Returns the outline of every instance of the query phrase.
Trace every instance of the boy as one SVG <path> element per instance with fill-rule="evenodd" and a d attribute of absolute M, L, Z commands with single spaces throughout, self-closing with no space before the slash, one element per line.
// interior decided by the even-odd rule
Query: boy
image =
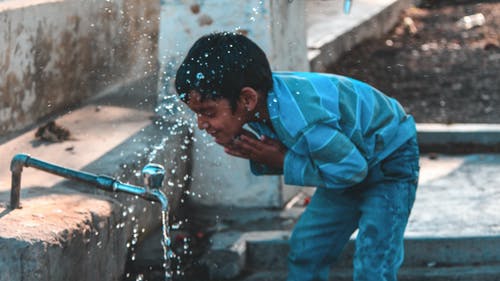
<path fill-rule="evenodd" d="M 396 101 L 368 85 L 350 78 L 330 74 L 283 72 L 272 72 L 264 52 L 253 42 L 244 36 L 233 33 L 214 33 L 200 38 L 191 48 L 177 72 L 175 85 L 179 96 L 197 116 L 198 127 L 212 135 L 217 143 L 225 147 L 225 152 L 231 155 L 249 159 L 254 174 L 283 174 L 287 184 L 317 187 L 316 192 L 295 227 L 290 242 L 288 281 L 327 280 L 331 264 L 336 260 L 353 232 L 358 229 L 354 262 L 354 280 L 396 280 L 397 271 L 403 260 L 403 235 L 415 197 L 419 170 L 415 123 Z M 259 137 L 244 129 L 247 124 Z"/>

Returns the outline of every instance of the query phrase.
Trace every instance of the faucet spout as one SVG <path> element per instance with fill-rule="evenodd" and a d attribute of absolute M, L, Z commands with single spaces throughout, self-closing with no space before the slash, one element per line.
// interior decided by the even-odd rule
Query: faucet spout
<path fill-rule="evenodd" d="M 165 169 L 162 165 L 151 163 L 143 167 L 142 173 L 145 186 L 151 196 L 155 197 L 157 202 L 161 203 L 163 211 L 168 211 L 168 201 L 166 196 L 160 189 L 163 184 L 165 173 Z"/>
<path fill-rule="evenodd" d="M 138 196 L 150 201 L 159 202 L 162 206 L 168 206 L 168 201 L 166 196 L 159 188 L 151 189 L 123 183 L 117 180 L 112 183 L 113 191 L 118 192 L 122 192 Z"/>
<path fill-rule="evenodd" d="M 155 189 L 151 191 L 153 196 L 156 197 L 157 200 L 156 201 L 160 203 L 162 207 L 162 211 L 168 212 L 168 206 L 169 208 L 167 196 L 159 189 Z"/>
<path fill-rule="evenodd" d="M 161 204 L 165 211 L 168 207 L 168 200 L 164 193 L 160 190 L 163 180 L 164 170 L 162 166 L 157 164 L 149 164 L 144 168 L 151 166 L 156 167 L 153 179 L 154 184 L 151 184 L 146 187 L 142 187 L 129 184 L 123 183 L 116 179 L 105 175 L 96 175 L 86 172 L 69 169 L 34 158 L 26 154 L 17 154 L 12 159 L 10 168 L 12 173 L 11 192 L 10 209 L 20 208 L 20 199 L 21 177 L 23 167 L 32 167 L 57 175 L 93 185 L 97 188 L 112 192 L 122 192 L 139 196 L 147 200 L 157 202 Z"/>

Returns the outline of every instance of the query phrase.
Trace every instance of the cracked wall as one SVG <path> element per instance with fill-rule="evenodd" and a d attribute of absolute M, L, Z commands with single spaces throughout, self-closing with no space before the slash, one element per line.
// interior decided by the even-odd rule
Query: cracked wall
<path fill-rule="evenodd" d="M 159 1 L 149 0 L 88 1 L 82 0 L 72 1 L 39 0 L 35 1 L 11 1 L 0 3 L 0 136 L 21 130 L 49 116 L 66 111 L 91 97 L 113 88 L 156 74 L 159 9 Z"/>

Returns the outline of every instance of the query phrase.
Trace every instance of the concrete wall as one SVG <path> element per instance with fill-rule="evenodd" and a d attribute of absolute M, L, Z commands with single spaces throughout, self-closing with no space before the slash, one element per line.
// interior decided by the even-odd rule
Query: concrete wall
<path fill-rule="evenodd" d="M 201 36 L 214 31 L 237 31 L 243 33 L 260 45 L 267 54 L 273 69 L 288 70 L 308 70 L 308 66 L 304 18 L 305 1 L 285 1 L 279 0 L 265 1 L 253 0 L 239 1 L 227 0 L 211 1 L 192 0 L 188 1 L 162 1 L 159 52 L 162 75 L 159 88 L 163 90 L 160 100 L 164 106 L 159 108 L 159 113 L 165 115 L 172 114 L 172 103 L 181 111 L 185 110 L 175 98 L 175 92 L 172 86 L 176 68 L 191 45 Z M 296 190 L 289 192 L 282 187 L 279 176 L 254 177 L 250 172 L 248 161 L 228 156 L 207 135 L 194 128 L 196 140 L 194 144 L 193 169 L 191 191 L 201 196 L 193 198 L 196 203 L 206 205 L 252 207 L 280 207 Z"/>
<path fill-rule="evenodd" d="M 116 0 L 112 1 L 66 0 L 13 0 L 0 3 L 0 136 L 21 130 L 46 116 L 66 110 L 90 97 L 97 95 L 110 89 L 155 74 L 157 67 L 157 44 L 159 5 L 159 0 Z"/>

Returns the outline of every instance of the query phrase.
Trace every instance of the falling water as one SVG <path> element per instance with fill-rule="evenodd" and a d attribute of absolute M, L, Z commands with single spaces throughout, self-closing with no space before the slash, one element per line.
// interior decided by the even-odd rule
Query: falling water
<path fill-rule="evenodd" d="M 171 245 L 170 233 L 169 228 L 168 209 L 166 208 L 162 208 L 162 237 L 161 244 L 163 248 L 163 258 L 164 260 L 163 267 L 165 271 L 165 281 L 171 281 L 172 279 L 172 272 L 170 259 L 174 257 L 173 251 L 170 249 Z"/>
<path fill-rule="evenodd" d="M 162 231 L 162 238 L 161 243 L 163 250 L 163 257 L 164 261 L 163 263 L 163 267 L 165 271 L 165 281 L 172 281 L 172 273 L 170 260 L 174 257 L 174 253 L 171 249 L 171 244 L 169 224 L 168 205 L 168 199 L 162 191 L 158 189 L 155 189 L 151 191 L 158 199 L 162 207 L 161 211 Z"/>

